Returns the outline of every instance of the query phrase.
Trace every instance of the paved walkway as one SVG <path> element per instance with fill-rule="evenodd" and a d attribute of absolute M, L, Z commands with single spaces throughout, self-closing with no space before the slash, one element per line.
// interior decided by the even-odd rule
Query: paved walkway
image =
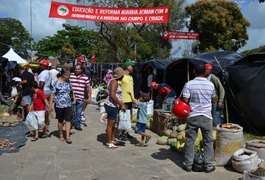
<path fill-rule="evenodd" d="M 181 169 L 183 155 L 170 150 L 168 146 L 161 146 L 156 144 L 157 135 L 149 131 L 152 137 L 147 147 L 135 147 L 133 144 L 136 140 L 127 141 L 117 149 L 109 149 L 104 146 L 106 137 L 105 130 L 105 125 L 99 121 L 100 114 L 94 105 L 89 105 L 86 112 L 87 122 L 87 127 L 84 127 L 82 132 L 71 130 L 73 144 L 69 145 L 64 142 L 60 142 L 56 136 L 57 130 L 57 122 L 54 118 L 51 123 L 50 132 L 50 137 L 45 139 L 40 139 L 35 142 L 30 142 L 31 136 L 25 146 L 21 148 L 19 152 L 15 153 L 6 153 L 0 156 L 0 180 L 77 180 L 81 179 L 96 180 L 157 180 L 190 180 L 194 179 L 199 180 L 228 180 L 241 178 L 242 174 L 218 166 L 215 172 L 207 174 L 203 172 L 199 173 L 193 172 L 189 173 Z M 132 133 L 130 134 L 139 139 L 139 135 Z"/>

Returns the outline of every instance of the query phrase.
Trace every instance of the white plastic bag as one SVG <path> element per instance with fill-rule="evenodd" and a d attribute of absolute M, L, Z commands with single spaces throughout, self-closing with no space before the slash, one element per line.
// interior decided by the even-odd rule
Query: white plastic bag
<path fill-rule="evenodd" d="M 34 129 L 38 129 L 38 125 L 37 118 L 33 111 L 30 111 L 27 116 L 26 119 L 26 124 L 34 128 Z"/>
<path fill-rule="evenodd" d="M 130 110 L 126 110 L 125 112 L 121 111 L 119 111 L 119 122 L 118 129 L 123 130 L 131 130 L 131 117 Z"/>
<path fill-rule="evenodd" d="M 16 87 L 14 86 L 13 85 L 11 93 L 11 97 L 14 97 L 18 95 L 18 92 Z"/>
<path fill-rule="evenodd" d="M 108 117 L 107 113 L 102 113 L 100 118 L 100 122 L 107 124 Z"/>

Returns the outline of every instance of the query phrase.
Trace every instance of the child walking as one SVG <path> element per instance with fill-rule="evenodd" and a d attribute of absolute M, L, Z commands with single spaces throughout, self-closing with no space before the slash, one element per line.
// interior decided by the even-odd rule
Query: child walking
<path fill-rule="evenodd" d="M 128 92 L 133 102 L 134 103 L 136 104 L 138 109 L 137 120 L 135 132 L 136 134 L 140 134 L 141 136 L 141 141 L 138 143 L 134 145 L 136 146 L 143 147 L 147 146 L 144 144 L 147 144 L 151 138 L 151 136 L 146 134 L 145 131 L 146 131 L 147 115 L 147 104 L 149 100 L 149 95 L 146 93 L 140 92 L 140 97 L 138 100 L 138 101 L 133 98 L 131 93 L 129 92 Z"/>
<path fill-rule="evenodd" d="M 43 128 L 45 124 L 44 125 L 45 117 L 45 104 L 48 108 L 49 106 L 49 104 L 43 91 L 39 89 L 38 90 L 38 85 L 36 81 L 34 81 L 32 82 L 33 96 L 32 95 L 33 103 L 33 111 L 35 116 L 36 116 L 37 121 L 37 125 L 35 128 L 34 126 L 35 132 L 33 139 L 30 141 L 37 141 L 39 137 L 39 129 L 41 129 Z"/>

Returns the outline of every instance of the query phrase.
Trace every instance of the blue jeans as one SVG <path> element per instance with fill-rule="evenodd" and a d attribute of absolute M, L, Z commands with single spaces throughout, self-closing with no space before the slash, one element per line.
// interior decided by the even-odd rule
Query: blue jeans
<path fill-rule="evenodd" d="M 72 106 L 72 109 L 73 113 L 71 117 L 71 122 L 72 126 L 74 126 L 76 128 L 80 128 L 81 124 L 81 115 L 84 103 L 84 100 L 78 99 L 76 99 L 76 104 Z"/>
<path fill-rule="evenodd" d="M 217 106 L 218 102 L 214 102 L 212 105 L 212 110 L 211 114 L 212 112 L 213 121 L 213 125 L 216 126 L 219 124 L 222 124 L 223 122 L 223 109 L 219 109 Z"/>
<path fill-rule="evenodd" d="M 173 103 L 175 99 L 175 97 L 168 97 L 166 101 L 166 104 L 162 104 L 162 109 L 168 111 L 170 111 Z"/>
<path fill-rule="evenodd" d="M 184 154 L 185 159 L 183 164 L 188 168 L 192 168 L 195 153 L 194 146 L 198 131 L 198 128 L 200 128 L 202 133 L 203 139 L 203 146 L 205 157 L 205 168 L 213 166 L 214 154 L 213 141 L 212 120 L 206 117 L 201 115 L 202 116 L 197 116 L 189 118 L 188 118 L 187 122 L 186 133 L 185 154 L 185 156 Z"/>

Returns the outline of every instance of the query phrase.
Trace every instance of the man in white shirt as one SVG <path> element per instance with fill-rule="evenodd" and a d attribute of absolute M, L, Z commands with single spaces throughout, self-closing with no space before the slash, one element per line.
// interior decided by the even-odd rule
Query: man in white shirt
<path fill-rule="evenodd" d="M 184 166 L 183 168 L 189 173 L 192 169 L 194 158 L 194 145 L 197 135 L 199 127 L 200 128 L 203 136 L 203 146 L 205 158 L 204 161 L 204 171 L 207 173 L 213 172 L 216 168 L 213 166 L 214 154 L 212 134 L 213 123 L 211 111 L 212 107 L 212 102 L 215 97 L 215 89 L 213 83 L 209 81 L 204 77 L 205 73 L 205 63 L 199 63 L 195 65 L 195 73 L 196 77 L 185 85 L 183 93 L 183 101 L 191 106 L 191 111 L 188 116 L 187 120 L 185 149 L 184 162 L 183 161 Z M 196 171 L 194 167 L 193 171 Z"/>
<path fill-rule="evenodd" d="M 46 95 L 47 99 L 48 100 L 52 92 L 50 88 L 51 86 L 52 77 L 48 69 L 49 63 L 49 61 L 45 59 L 39 63 L 40 65 L 41 70 L 42 70 L 40 74 L 38 75 L 38 79 L 39 89 L 43 90 L 44 94 Z M 48 109 L 46 109 L 45 116 L 45 126 L 43 130 L 43 138 L 47 137 L 47 133 L 49 132 L 49 114 Z"/>

